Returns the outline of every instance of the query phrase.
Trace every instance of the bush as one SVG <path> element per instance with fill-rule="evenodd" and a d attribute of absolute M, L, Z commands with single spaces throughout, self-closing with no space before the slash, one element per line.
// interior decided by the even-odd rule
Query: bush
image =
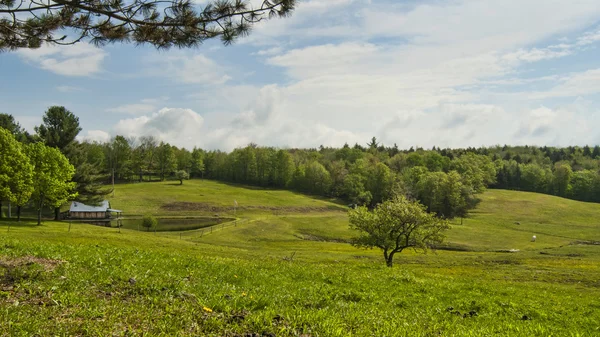
<path fill-rule="evenodd" d="M 148 231 L 151 229 L 156 227 L 158 223 L 157 219 L 151 215 L 147 215 L 143 217 L 142 224 L 143 227 L 147 228 L 147 232 Z"/>

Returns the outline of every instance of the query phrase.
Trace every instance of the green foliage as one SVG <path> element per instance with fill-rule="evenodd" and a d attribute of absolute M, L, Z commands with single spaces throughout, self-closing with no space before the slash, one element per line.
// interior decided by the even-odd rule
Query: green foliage
<path fill-rule="evenodd" d="M 45 42 L 63 45 L 73 44 L 87 38 L 97 45 L 119 42 L 142 44 L 149 44 L 162 49 L 176 46 L 181 48 L 198 46 L 208 39 L 219 38 L 226 45 L 233 43 L 237 38 L 248 35 L 253 24 L 274 17 L 284 17 L 290 15 L 296 4 L 296 0 L 266 0 L 254 7 L 249 2 L 240 0 L 214 0 L 203 4 L 203 8 L 198 9 L 197 4 L 188 1 L 170 0 L 166 2 L 149 0 L 99 2 L 90 0 L 85 0 L 76 3 L 62 2 L 51 5 L 36 3 L 24 9 L 16 1 L 4 0 L 0 2 L 0 8 L 6 15 L 0 22 L 0 51 L 24 48 L 38 48 Z M 25 16 L 18 15 L 25 11 Z"/>
<path fill-rule="evenodd" d="M 62 106 L 51 106 L 45 113 L 43 117 L 43 124 L 34 128 L 38 135 L 47 146 L 59 149 L 60 151 L 64 153 L 65 148 L 74 141 L 76 137 L 81 130 L 79 123 L 79 118 L 74 115 L 73 113 Z"/>
<path fill-rule="evenodd" d="M 34 189 L 31 198 L 35 205 L 38 212 L 38 224 L 41 224 L 41 211 L 43 206 L 46 205 L 53 207 L 58 207 L 77 196 L 75 189 L 76 185 L 71 180 L 74 174 L 74 167 L 70 164 L 65 156 L 57 149 L 46 146 L 41 143 L 35 143 L 27 146 L 27 153 L 33 167 L 33 183 Z"/>
<path fill-rule="evenodd" d="M 161 180 L 165 180 L 166 176 L 171 174 L 176 168 L 177 163 L 174 151 L 172 147 L 167 143 L 161 142 L 159 146 L 156 149 L 156 161 L 159 174 L 160 174 Z"/>
<path fill-rule="evenodd" d="M 180 170 L 176 172 L 175 175 L 178 180 L 180 180 L 180 184 L 183 184 L 183 180 L 188 179 L 189 179 L 189 175 L 186 171 L 182 170 Z"/>
<path fill-rule="evenodd" d="M 571 167 L 568 163 L 556 163 L 554 173 L 554 190 L 557 196 L 567 196 L 571 191 L 571 186 L 570 181 L 573 173 Z"/>
<path fill-rule="evenodd" d="M 154 229 L 158 225 L 158 221 L 154 216 L 150 215 L 145 215 L 142 220 L 141 225 L 149 231 L 150 229 Z"/>
<path fill-rule="evenodd" d="M 0 128 L 0 202 L 3 200 L 8 200 L 14 203 L 18 206 L 24 205 L 29 199 L 33 190 L 33 183 L 32 178 L 33 172 L 33 168 L 22 146 L 7 129 Z"/>
<path fill-rule="evenodd" d="M 201 177 L 201 179 L 204 175 L 205 170 L 204 157 L 204 152 L 200 149 L 196 148 L 195 147 L 191 153 L 190 164 L 190 175 L 193 177 Z"/>
<path fill-rule="evenodd" d="M 211 181 L 193 180 L 178 188 L 168 183 L 120 184 L 112 204 L 130 214 L 140 211 L 165 212 L 163 206 L 178 200 L 223 207 L 236 197 L 241 205 L 257 206 L 256 212 L 238 209 L 248 221 L 211 233 L 206 230 L 153 234 L 74 223 L 70 233 L 65 223 L 48 221 L 40 228 L 26 221 L 0 236 L 0 299 L 5 305 L 0 321 L 7 335 L 101 335 L 216 336 L 255 334 L 283 336 L 498 336 L 596 336 L 600 315 L 598 308 L 600 251 L 596 245 L 568 244 L 573 242 L 600 238 L 596 220 L 600 215 L 600 206 L 541 194 L 491 189 L 480 195 L 483 201 L 462 225 L 455 220 L 442 246 L 427 257 L 405 249 L 400 269 L 383 267 L 379 251 L 360 251 L 344 242 L 355 234 L 348 227 L 348 217 L 342 207 L 327 213 L 308 208 L 335 204 L 288 191 L 237 186 Z M 301 204 L 302 209 L 278 216 L 272 212 L 273 207 L 290 207 Z M 497 252 L 514 248 L 521 250 L 515 253 Z M 538 234 L 538 242 L 530 242 L 531 234 Z M 15 265 L 10 272 L 3 265 Z"/>
<path fill-rule="evenodd" d="M 306 186 L 307 191 L 311 193 L 321 195 L 325 195 L 328 193 L 331 183 L 331 178 L 329 173 L 325 167 L 321 164 L 314 161 L 306 165 L 304 178 L 305 178 L 308 186 Z"/>
<path fill-rule="evenodd" d="M 417 202 L 411 201 L 403 197 L 399 197 L 380 204 L 372 211 L 363 206 L 349 211 L 350 227 L 360 232 L 359 236 L 353 238 L 352 245 L 361 248 L 372 248 L 377 247 L 383 251 L 384 258 L 387 266 L 392 268 L 394 255 L 401 252 L 408 247 L 425 251 L 432 246 L 440 244 L 444 238 L 443 231 L 450 228 L 446 221 L 436 218 L 435 214 L 426 212 L 425 207 Z"/>

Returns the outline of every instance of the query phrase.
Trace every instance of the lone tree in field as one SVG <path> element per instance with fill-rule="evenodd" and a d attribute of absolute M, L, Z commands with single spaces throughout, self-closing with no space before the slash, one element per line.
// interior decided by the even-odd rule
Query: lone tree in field
<path fill-rule="evenodd" d="M 237 37 L 248 35 L 252 25 L 269 18 L 289 16 L 294 9 L 297 0 L 264 0 L 259 7 L 254 8 L 245 0 L 212 0 L 200 7 L 189 0 L 12 0 L 0 0 L 0 50 L 16 50 L 20 48 L 38 48 L 44 43 L 63 45 L 74 44 L 83 40 L 89 40 L 98 46 L 116 42 L 131 42 L 137 44 L 149 44 L 162 49 L 174 46 L 182 48 L 196 46 L 208 39 L 219 37 L 225 45 L 231 44 Z"/>
<path fill-rule="evenodd" d="M 176 172 L 176 178 L 180 181 L 180 185 L 182 185 L 184 179 L 188 179 L 189 177 L 189 176 L 187 172 L 183 170 L 180 170 Z"/>
<path fill-rule="evenodd" d="M 360 232 L 360 236 L 353 238 L 352 245 L 361 248 L 372 248 L 376 247 L 381 249 L 388 267 L 392 267 L 394 255 L 401 252 L 408 247 L 425 251 L 433 245 L 441 243 L 444 238 L 443 231 L 449 229 L 448 223 L 444 220 L 435 217 L 434 213 L 428 213 L 422 204 L 408 200 L 404 197 L 396 197 L 398 198 L 381 203 L 372 211 L 363 206 L 350 211 L 350 227 Z"/>

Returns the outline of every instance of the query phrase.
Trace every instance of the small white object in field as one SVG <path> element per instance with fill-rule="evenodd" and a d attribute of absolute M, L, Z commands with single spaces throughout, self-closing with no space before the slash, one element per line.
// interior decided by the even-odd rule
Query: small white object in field
<path fill-rule="evenodd" d="M 532 241 L 531 239 L 532 242 L 536 242 L 536 237 L 534 234 L 532 237 Z"/>

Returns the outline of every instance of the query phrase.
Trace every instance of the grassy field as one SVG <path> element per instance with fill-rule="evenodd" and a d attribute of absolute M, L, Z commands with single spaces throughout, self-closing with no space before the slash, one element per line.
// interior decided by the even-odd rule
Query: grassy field
<path fill-rule="evenodd" d="M 181 232 L 149 233 L 79 224 L 69 224 L 47 221 L 41 227 L 28 220 L 20 224 L 0 222 L 0 265 L 0 336 L 63 335 L 96 336 L 550 336 L 600 336 L 600 206 L 531 193 L 494 190 L 485 193 L 478 208 L 462 222 L 455 220 L 444 248 L 423 256 L 409 251 L 397 256 L 395 268 L 385 268 L 380 251 L 355 249 L 345 242 L 351 237 L 344 205 L 334 200 L 315 199 L 291 192 L 243 188 L 209 181 L 186 181 L 182 187 L 159 182 L 118 186 L 110 205 L 125 211 L 125 216 L 149 213 L 160 216 L 234 216 L 239 220 L 226 226 Z M 239 208 L 233 214 L 233 199 L 238 201 Z"/>

